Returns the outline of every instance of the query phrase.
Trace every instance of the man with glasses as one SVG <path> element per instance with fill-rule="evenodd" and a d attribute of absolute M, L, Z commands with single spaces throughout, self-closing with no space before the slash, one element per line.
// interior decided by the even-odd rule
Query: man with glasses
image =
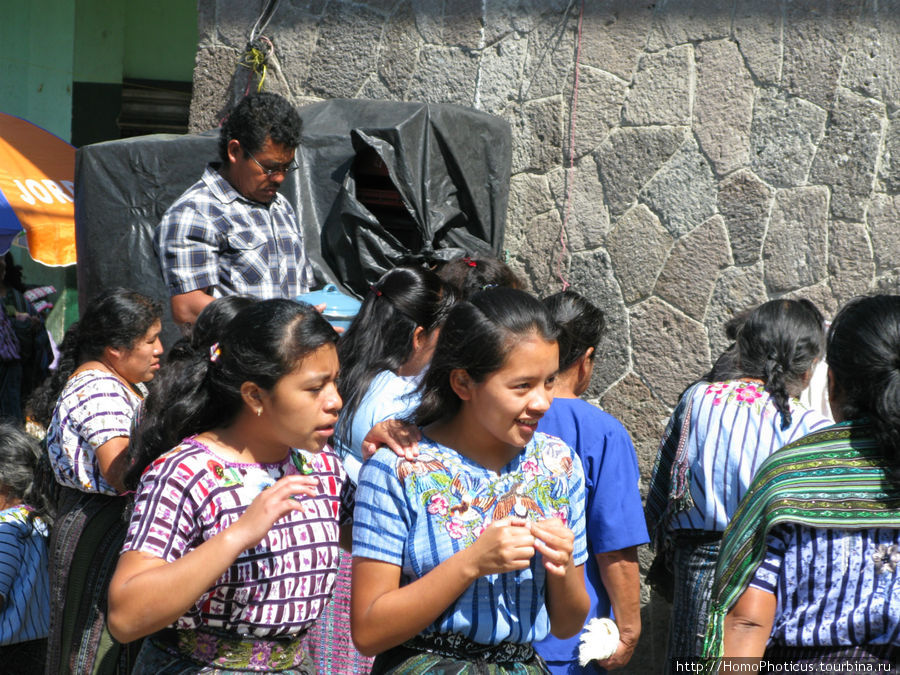
<path fill-rule="evenodd" d="M 219 151 L 221 162 L 210 164 L 199 181 L 189 188 L 164 214 L 155 236 L 163 276 L 171 296 L 172 315 L 178 324 L 193 323 L 200 311 L 216 297 L 237 294 L 261 298 L 294 297 L 311 289 L 314 280 L 295 213 L 289 201 L 277 192 L 287 174 L 297 169 L 294 154 L 300 140 L 301 121 L 293 105 L 277 94 L 264 92 L 247 96 L 234 108 L 220 130 Z"/>

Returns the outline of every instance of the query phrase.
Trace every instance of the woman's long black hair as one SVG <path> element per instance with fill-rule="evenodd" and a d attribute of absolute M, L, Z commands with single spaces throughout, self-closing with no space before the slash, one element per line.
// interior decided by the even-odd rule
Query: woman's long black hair
<path fill-rule="evenodd" d="M 596 349 L 606 327 L 604 313 L 580 294 L 571 290 L 566 290 L 547 297 L 543 300 L 560 329 L 559 343 L 560 363 L 560 371 L 564 371 L 573 365 L 589 348 L 593 348 L 591 359 L 596 355 Z"/>
<path fill-rule="evenodd" d="M 138 292 L 122 288 L 114 288 L 98 294 L 86 307 L 79 321 L 69 327 L 61 344 L 58 367 L 34 393 L 28 405 L 32 418 L 44 427 L 49 426 L 58 397 L 72 373 L 84 362 L 101 358 L 106 347 L 121 349 L 132 349 L 138 340 L 145 336 L 155 322 L 162 319 L 162 304 Z"/>
<path fill-rule="evenodd" d="M 421 400 L 412 420 L 420 427 L 455 417 L 462 403 L 450 385 L 450 372 L 457 369 L 465 370 L 472 380 L 480 382 L 503 366 L 510 351 L 521 339 L 535 334 L 548 341 L 557 341 L 560 332 L 546 306 L 536 298 L 524 291 L 498 287 L 480 292 L 453 307 L 441 331 L 431 365 L 420 386 Z"/>
<path fill-rule="evenodd" d="M 827 361 L 835 383 L 837 398 L 832 405 L 839 405 L 842 418 L 849 420 L 869 419 L 873 429 L 873 434 L 883 453 L 896 467 L 900 468 L 900 295 L 877 295 L 853 299 L 839 311 L 830 327 L 827 343 Z"/>
<path fill-rule="evenodd" d="M 0 422 L 0 495 L 8 499 L 12 498 L 32 508 L 28 521 L 33 524 L 34 517 L 40 517 L 49 527 L 53 523 L 54 509 L 49 491 L 54 480 L 48 458 L 37 441 L 18 426 L 7 422 Z"/>
<path fill-rule="evenodd" d="M 357 315 L 339 342 L 338 349 L 341 368 L 338 383 L 338 389 L 344 404 L 336 434 L 346 447 L 351 444 L 352 420 L 373 378 L 380 372 L 387 370 L 395 372 L 412 356 L 414 331 L 421 326 L 427 334 L 441 326 L 456 298 L 455 292 L 434 273 L 423 268 L 411 267 L 398 267 L 387 272 L 373 285 L 364 300 Z"/>
<path fill-rule="evenodd" d="M 195 349 L 167 375 L 163 386 L 153 393 L 160 398 L 154 408 L 158 414 L 143 416 L 133 437 L 133 463 L 126 474 L 125 483 L 130 490 L 135 488 L 144 469 L 155 459 L 185 437 L 232 423 L 244 405 L 240 389 L 244 382 L 253 382 L 263 389 L 271 390 L 280 379 L 294 370 L 303 357 L 323 346 L 337 342 L 337 333 L 311 305 L 284 299 L 273 299 L 253 303 L 239 311 L 223 330 L 216 349 Z"/>
<path fill-rule="evenodd" d="M 737 365 L 742 376 L 762 379 L 782 419 L 782 428 L 787 428 L 791 424 L 790 397 L 797 396 L 802 392 L 805 376 L 824 352 L 824 319 L 820 311 L 808 300 L 794 300 L 780 299 L 767 302 L 757 307 L 749 313 L 739 330 L 736 343 Z"/>

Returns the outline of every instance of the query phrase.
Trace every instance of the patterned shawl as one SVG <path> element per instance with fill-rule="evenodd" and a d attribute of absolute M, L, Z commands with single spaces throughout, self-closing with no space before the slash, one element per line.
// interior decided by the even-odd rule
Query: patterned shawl
<path fill-rule="evenodd" d="M 720 550 L 711 600 L 711 612 L 704 647 L 704 657 L 719 657 L 723 656 L 724 618 L 748 586 L 765 553 L 767 533 L 775 526 L 785 522 L 798 523 L 809 527 L 854 530 L 874 528 L 900 528 L 900 483 L 890 480 L 892 467 L 879 450 L 865 421 L 839 423 L 814 432 L 776 452 L 764 462 L 724 534 Z"/>

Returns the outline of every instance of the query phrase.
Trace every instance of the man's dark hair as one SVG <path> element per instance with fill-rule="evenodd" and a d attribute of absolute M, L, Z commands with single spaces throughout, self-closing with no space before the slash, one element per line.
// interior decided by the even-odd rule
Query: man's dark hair
<path fill-rule="evenodd" d="M 228 164 L 227 146 L 230 140 L 235 139 L 239 141 L 244 152 L 256 153 L 261 149 L 268 137 L 275 143 L 294 149 L 299 145 L 302 126 L 301 120 L 293 104 L 278 94 L 267 92 L 261 92 L 246 96 L 235 107 L 220 129 L 219 148 L 220 157 L 223 163 Z"/>

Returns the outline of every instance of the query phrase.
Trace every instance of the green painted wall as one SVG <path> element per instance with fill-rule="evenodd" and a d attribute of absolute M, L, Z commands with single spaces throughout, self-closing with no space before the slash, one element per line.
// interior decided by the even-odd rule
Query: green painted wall
<path fill-rule="evenodd" d="M 123 70 L 125 77 L 132 78 L 191 82 L 198 40 L 197 15 L 197 0 L 132 0 L 125 4 L 125 34 Z"/>
<path fill-rule="evenodd" d="M 70 139 L 75 8 L 71 0 L 29 0 L 25 2 L 0 0 L 0 46 L 0 110 L 29 120 L 66 140 Z"/>
<path fill-rule="evenodd" d="M 123 0 L 77 0 L 75 4 L 74 65 L 73 80 L 80 82 L 111 83 L 121 84 L 123 70 L 122 63 L 126 36 L 125 19 L 125 12 Z"/>

